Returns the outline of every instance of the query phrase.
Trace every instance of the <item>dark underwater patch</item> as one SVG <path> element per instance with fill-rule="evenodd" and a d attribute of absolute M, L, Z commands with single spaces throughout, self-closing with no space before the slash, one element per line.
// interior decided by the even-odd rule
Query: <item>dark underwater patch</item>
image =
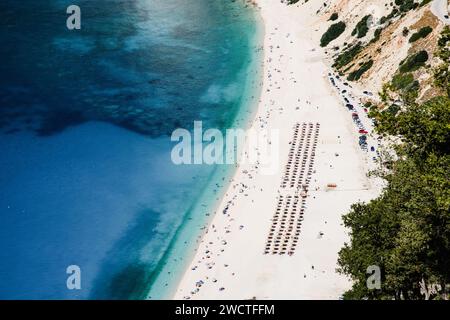
<path fill-rule="evenodd" d="M 59 111 L 54 111 L 46 115 L 43 119 L 40 128 L 37 129 L 37 134 L 40 136 L 48 136 L 59 133 L 71 126 L 75 126 L 84 123 L 89 119 L 86 119 L 82 112 L 77 111 L 61 110 L 57 110 Z"/>
<path fill-rule="evenodd" d="M 157 252 L 146 252 L 146 256 L 153 256 L 153 261 L 143 261 L 142 255 L 143 251 L 151 241 L 156 239 L 162 242 L 169 239 L 169 234 L 156 233 L 155 226 L 158 224 L 161 217 L 161 213 L 150 209 L 144 209 L 139 212 L 134 220 L 125 231 L 122 236 L 113 246 L 102 263 L 100 269 L 106 271 L 103 273 L 99 273 L 93 283 L 93 290 L 90 295 L 89 299 L 144 299 L 150 286 L 152 277 L 154 277 L 155 268 L 157 264 Z"/>

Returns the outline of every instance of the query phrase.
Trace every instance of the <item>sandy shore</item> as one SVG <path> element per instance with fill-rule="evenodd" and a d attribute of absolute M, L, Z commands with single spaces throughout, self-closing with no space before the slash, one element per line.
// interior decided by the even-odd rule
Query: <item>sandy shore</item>
<path fill-rule="evenodd" d="M 247 164 L 240 165 L 207 231 L 201 240 L 195 257 L 186 271 L 175 293 L 174 299 L 338 299 L 351 285 L 350 280 L 336 272 L 337 253 L 348 238 L 340 217 L 358 200 L 367 200 L 376 196 L 378 188 L 366 176 L 370 163 L 368 153 L 362 151 L 358 144 L 358 131 L 335 89 L 331 86 L 327 75 L 329 71 L 323 62 L 319 42 L 311 32 L 314 8 L 287 6 L 275 0 L 258 0 L 265 26 L 264 57 L 264 80 L 261 99 L 252 128 L 278 129 L 280 134 L 279 169 L 276 174 L 264 175 L 253 165 Z M 295 125 L 309 122 L 320 125 L 312 175 L 298 243 L 294 255 L 264 253 L 279 196 L 293 191 L 280 187 L 288 157 Z M 326 188 L 329 183 L 336 184 L 336 188 Z"/>

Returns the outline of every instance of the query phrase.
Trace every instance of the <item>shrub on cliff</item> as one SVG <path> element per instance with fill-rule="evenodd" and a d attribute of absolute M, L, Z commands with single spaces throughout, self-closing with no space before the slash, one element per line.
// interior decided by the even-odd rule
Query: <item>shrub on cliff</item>
<path fill-rule="evenodd" d="M 320 42 L 321 47 L 326 47 L 329 43 L 337 38 L 345 31 L 346 25 L 343 21 L 332 24 L 328 29 L 322 36 Z"/>
<path fill-rule="evenodd" d="M 334 21 L 338 19 L 338 13 L 334 12 L 336 13 L 334 13 L 330 16 L 329 21 Z"/>
<path fill-rule="evenodd" d="M 352 32 L 352 36 L 358 35 L 357 36 L 357 38 L 361 38 L 365 36 L 367 33 L 369 29 L 368 22 L 369 24 L 369 20 L 371 17 L 371 15 L 366 15 L 359 21 L 355 27 Z"/>
<path fill-rule="evenodd" d="M 338 69 L 341 68 L 351 62 L 354 58 L 363 48 L 363 47 L 359 41 L 358 43 L 347 49 L 341 53 L 339 55 L 335 60 L 335 62 L 332 66 Z"/>
<path fill-rule="evenodd" d="M 373 60 L 370 60 L 365 63 L 361 65 L 361 66 L 358 70 L 351 72 L 347 78 L 350 81 L 358 81 L 365 72 L 369 70 L 372 66 L 373 64 Z"/>
<path fill-rule="evenodd" d="M 423 50 L 413 54 L 413 55 L 409 57 L 400 64 L 400 69 L 399 67 L 400 72 L 404 73 L 414 71 L 425 65 L 425 63 L 428 59 L 428 55 L 427 51 Z"/>
<path fill-rule="evenodd" d="M 412 43 L 422 38 L 424 38 L 429 35 L 432 31 L 433 30 L 431 27 L 427 26 L 422 28 L 419 31 L 411 35 L 409 42 Z"/>

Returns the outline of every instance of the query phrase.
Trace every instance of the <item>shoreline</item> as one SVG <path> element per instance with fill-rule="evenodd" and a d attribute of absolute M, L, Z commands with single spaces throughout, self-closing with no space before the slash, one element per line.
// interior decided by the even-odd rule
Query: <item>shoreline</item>
<path fill-rule="evenodd" d="M 176 291 L 177 286 L 182 277 L 185 269 L 189 267 L 190 262 L 194 257 L 198 248 L 199 242 L 203 237 L 210 224 L 229 185 L 237 169 L 237 165 L 218 165 L 211 173 L 206 186 L 186 214 L 181 224 L 178 228 L 168 248 L 160 260 L 158 266 L 154 269 L 146 299 L 170 299 Z M 258 11 L 254 10 L 253 14 L 256 21 L 255 27 L 257 31 L 251 41 L 253 49 L 249 53 L 253 60 L 242 73 L 244 74 L 246 90 L 239 103 L 239 108 L 230 124 L 232 128 L 241 126 L 248 128 L 257 110 L 263 76 L 261 68 L 263 57 L 258 51 L 264 39 L 264 25 Z M 190 239 L 193 243 L 188 243 Z M 248 2 L 245 0 L 243 5 Z"/>
<path fill-rule="evenodd" d="M 318 44 L 310 38 L 313 8 L 308 10 L 303 6 L 292 6 L 267 0 L 258 0 L 257 4 L 265 27 L 264 50 L 264 77 L 259 106 L 251 127 L 280 130 L 280 169 L 275 175 L 263 176 L 254 165 L 240 164 L 207 230 L 203 236 L 194 258 L 185 272 L 174 295 L 176 299 L 336 299 L 351 286 L 350 280 L 336 273 L 337 252 L 348 238 L 340 217 L 348 210 L 353 202 L 368 200 L 378 194 L 366 176 L 369 166 L 357 143 L 357 136 L 347 113 L 326 78 L 327 70 Z M 295 124 L 310 123 L 320 123 L 320 132 L 310 190 L 307 197 L 306 208 L 296 253 L 292 255 L 264 254 L 264 249 L 277 201 L 284 190 L 280 190 L 280 184 L 287 159 Z M 328 183 L 336 183 L 337 188 L 333 190 L 325 189 Z M 224 215 L 222 208 L 229 208 Z M 302 85 L 314 82 L 314 86 Z"/>

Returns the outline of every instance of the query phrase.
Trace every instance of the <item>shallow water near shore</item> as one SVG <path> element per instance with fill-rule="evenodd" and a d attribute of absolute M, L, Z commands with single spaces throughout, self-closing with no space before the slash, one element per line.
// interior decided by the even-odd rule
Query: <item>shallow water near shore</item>
<path fill-rule="evenodd" d="M 4 0 L 0 4 L 2 46 L 0 55 L 5 63 L 0 66 L 0 193 L 0 299 L 120 299 L 169 298 L 196 245 L 195 240 L 213 212 L 213 208 L 235 167 L 226 165 L 214 166 L 201 165 L 177 166 L 170 161 L 171 142 L 169 135 L 177 127 L 192 129 L 193 121 L 202 120 L 204 128 L 226 129 L 231 126 L 245 127 L 258 98 L 260 46 L 261 41 L 258 18 L 253 9 L 242 2 L 161 0 L 110 1 L 104 2 L 78 1 L 82 12 L 82 30 L 69 32 L 65 27 L 67 1 L 57 0 L 33 3 Z M 81 270 L 81 290 L 67 290 L 66 267 L 77 264 Z"/>

